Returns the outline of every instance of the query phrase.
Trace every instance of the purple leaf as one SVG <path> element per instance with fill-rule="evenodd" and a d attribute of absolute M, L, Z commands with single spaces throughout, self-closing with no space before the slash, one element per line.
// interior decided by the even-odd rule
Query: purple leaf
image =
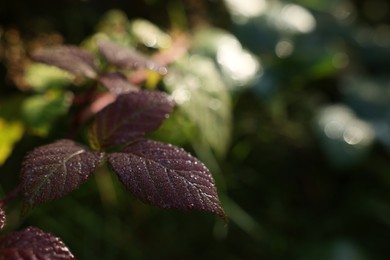
<path fill-rule="evenodd" d="M 74 190 L 87 180 L 90 175 L 96 168 L 102 160 L 103 154 L 88 151 L 82 146 L 70 140 L 61 140 L 50 144 L 39 147 L 35 149 L 25 157 L 22 165 L 21 178 L 21 182 L 25 205 L 31 206 L 59 198 Z"/>
<path fill-rule="evenodd" d="M 167 68 L 146 57 L 134 50 L 110 41 L 101 41 L 98 45 L 100 52 L 105 59 L 110 63 L 120 68 L 134 69 L 143 68 L 155 71 L 161 74 L 167 74 Z"/>
<path fill-rule="evenodd" d="M 143 91 L 139 92 L 133 92 L 121 95 L 113 102 L 97 113 L 96 119 L 90 130 L 89 136 L 92 146 L 98 149 L 111 147 L 119 145 L 123 145 L 157 129 L 168 116 L 171 112 L 173 108 L 173 103 L 166 94 L 156 91 Z"/>
<path fill-rule="evenodd" d="M 38 52 L 32 56 L 33 60 L 44 63 L 50 65 L 58 67 L 71 73 L 78 76 L 84 76 L 90 78 L 95 78 L 97 74 L 97 70 L 96 61 L 94 57 L 91 53 L 76 46 L 71 46 L 57 46 L 42 50 Z"/>
<path fill-rule="evenodd" d="M 6 219 L 6 216 L 4 211 L 2 207 L 0 209 L 0 230 L 4 228 L 3 227 L 5 226 Z"/>
<path fill-rule="evenodd" d="M 9 234 L 1 238 L 0 239 L 0 259 L 16 259 L 20 260 L 25 259 L 76 259 L 63 242 L 57 237 L 49 233 L 46 233 L 39 229 L 32 227 L 28 227 L 27 229 Z"/>
<path fill-rule="evenodd" d="M 182 149 L 171 145 L 149 140 L 140 140 L 126 147 L 121 152 L 108 154 L 108 163 L 117 174 L 120 180 L 124 185 L 132 194 L 143 202 L 158 206 L 162 208 L 173 208 L 185 210 L 201 210 L 215 213 L 226 220 L 226 216 L 221 206 L 213 179 L 208 169 L 197 159 Z"/>
<path fill-rule="evenodd" d="M 98 77 L 98 81 L 103 85 L 112 93 L 117 95 L 140 90 L 136 86 L 130 83 L 124 75 L 118 72 L 114 73 L 107 73 L 103 74 Z"/>

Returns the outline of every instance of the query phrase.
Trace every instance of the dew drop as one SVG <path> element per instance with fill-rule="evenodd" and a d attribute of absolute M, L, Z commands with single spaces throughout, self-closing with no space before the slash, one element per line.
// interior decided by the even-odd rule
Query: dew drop
<path fill-rule="evenodd" d="M 161 67 L 158 69 L 158 73 L 162 75 L 166 75 L 168 73 L 168 69 L 165 67 Z"/>

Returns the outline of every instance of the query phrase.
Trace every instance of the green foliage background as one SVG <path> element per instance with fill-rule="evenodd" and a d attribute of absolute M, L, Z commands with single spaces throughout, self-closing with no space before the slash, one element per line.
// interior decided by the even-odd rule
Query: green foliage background
<path fill-rule="evenodd" d="M 134 21 L 148 21 L 154 25 L 161 44 L 169 34 L 186 34 L 191 46 L 171 67 L 172 72 L 163 81 L 150 74 L 145 87 L 161 89 L 170 93 L 181 102 L 174 114 L 152 137 L 182 146 L 206 163 L 214 175 L 223 206 L 230 220 L 228 226 L 216 217 L 206 213 L 166 211 L 140 203 L 122 189 L 114 177 L 100 172 L 79 190 L 64 198 L 38 207 L 25 216 L 20 216 L 21 201 L 16 201 L 7 207 L 8 223 L 3 233 L 32 225 L 61 237 L 79 259 L 343 259 L 388 259 L 390 252 L 388 245 L 390 230 L 390 164 L 389 160 L 390 134 L 390 4 L 384 0 L 346 0 L 246 1 L 265 4 L 263 12 L 253 14 L 243 11 L 231 1 L 194 0 L 80 1 L 76 0 L 42 1 L 4 0 L 0 4 L 0 190 L 3 195 L 17 185 L 21 161 L 29 150 L 57 139 L 71 136 L 82 141 L 86 141 L 83 131 L 76 135 L 69 129 L 79 108 L 72 100 L 75 94 L 89 89 L 91 83 L 83 79 L 75 79 L 60 70 L 31 63 L 28 58 L 29 52 L 39 47 L 60 43 L 75 44 L 94 50 L 93 39 L 104 36 L 137 48 L 147 54 L 163 48 L 144 45 L 151 31 L 134 28 Z M 220 55 L 221 48 L 232 45 L 233 60 Z M 242 57 L 253 66 L 236 76 Z M 305 24 L 299 23 L 301 17 L 307 17 Z M 251 74 L 247 71 L 258 68 Z"/>

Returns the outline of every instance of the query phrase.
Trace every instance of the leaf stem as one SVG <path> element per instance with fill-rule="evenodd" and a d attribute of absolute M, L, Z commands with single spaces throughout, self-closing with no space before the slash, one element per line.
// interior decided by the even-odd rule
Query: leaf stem
<path fill-rule="evenodd" d="M 4 198 L 0 200 L 0 207 L 4 207 L 5 206 L 12 200 L 19 195 L 22 189 L 22 187 L 23 186 L 19 185 L 16 187 L 7 194 L 6 194 Z"/>

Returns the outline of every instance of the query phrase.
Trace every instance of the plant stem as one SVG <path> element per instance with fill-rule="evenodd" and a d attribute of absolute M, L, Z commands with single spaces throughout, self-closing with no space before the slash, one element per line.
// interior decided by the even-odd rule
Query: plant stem
<path fill-rule="evenodd" d="M 21 191 L 21 185 L 18 185 L 17 187 L 12 190 L 7 194 L 6 194 L 4 198 L 0 200 L 0 207 L 4 207 L 5 206 L 12 200 L 16 197 L 18 196 Z"/>

